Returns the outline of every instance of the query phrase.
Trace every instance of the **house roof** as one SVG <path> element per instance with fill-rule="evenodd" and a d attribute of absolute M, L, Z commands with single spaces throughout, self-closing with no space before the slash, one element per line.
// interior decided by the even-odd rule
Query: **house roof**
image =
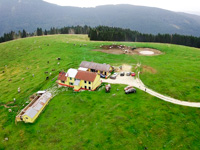
<path fill-rule="evenodd" d="M 65 81 L 66 79 L 66 73 L 64 72 L 60 72 L 58 77 L 58 81 L 59 80 Z"/>
<path fill-rule="evenodd" d="M 88 68 L 97 70 L 104 71 L 108 72 L 109 71 L 111 66 L 108 64 L 102 64 L 91 62 L 86 61 L 82 61 L 80 65 L 80 67 Z"/>
<path fill-rule="evenodd" d="M 66 76 L 69 77 L 75 78 L 76 75 L 78 71 L 77 70 L 77 69 L 70 68 L 67 72 Z"/>
<path fill-rule="evenodd" d="M 81 71 L 79 70 L 75 78 L 81 80 L 83 80 L 93 82 L 95 79 L 97 75 L 96 73 L 85 71 Z"/>
<path fill-rule="evenodd" d="M 30 118 L 34 118 L 34 117 L 37 113 L 38 111 L 34 109 L 31 107 L 24 113 L 23 117 L 25 115 L 26 115 L 30 117 Z"/>

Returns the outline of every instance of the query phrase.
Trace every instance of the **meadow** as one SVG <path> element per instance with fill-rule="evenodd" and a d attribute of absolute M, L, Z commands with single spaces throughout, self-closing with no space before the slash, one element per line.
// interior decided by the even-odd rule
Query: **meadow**
<path fill-rule="evenodd" d="M 12 112 L 8 112 L 8 108 L 0 107 L 0 149 L 102 149 L 199 149 L 200 129 L 200 110 L 197 108 L 184 107 L 165 102 L 137 89 L 137 94 L 125 95 L 123 91 L 124 85 L 112 85 L 112 89 L 110 93 L 106 93 L 103 87 L 94 92 L 87 91 L 76 93 L 69 89 L 67 91 L 61 92 L 51 100 L 49 104 L 39 117 L 34 124 L 26 124 L 21 122 L 16 125 L 14 121 L 17 114 L 24 106 L 31 95 L 39 90 L 43 90 L 51 87 L 55 84 L 59 71 L 71 68 L 78 68 L 79 64 L 84 60 L 115 65 L 127 64 L 135 66 L 139 61 L 143 67 L 140 77 L 143 82 L 150 88 L 163 94 L 182 100 L 187 101 L 200 102 L 200 56 L 200 50 L 195 48 L 168 44 L 150 43 L 120 42 L 97 42 L 90 41 L 86 35 L 56 35 L 52 36 L 35 37 L 17 40 L 0 44 L 0 105 L 5 104 L 16 98 L 16 103 L 9 105 L 17 105 L 17 107 L 12 108 Z M 159 56 L 117 55 L 103 53 L 91 50 L 99 48 L 101 44 L 107 45 L 116 44 L 130 46 L 155 48 L 165 53 Z M 21 93 L 17 92 L 18 87 L 21 87 Z M 154 72 L 146 68 L 153 68 Z M 48 75 L 50 80 L 45 80 Z M 4 141 L 7 136 L 9 141 Z M 60 57 L 60 61 L 56 60 Z"/>

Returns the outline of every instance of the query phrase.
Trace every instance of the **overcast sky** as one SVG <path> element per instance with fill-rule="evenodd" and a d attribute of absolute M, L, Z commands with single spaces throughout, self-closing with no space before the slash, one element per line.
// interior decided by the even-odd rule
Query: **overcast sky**
<path fill-rule="evenodd" d="M 94 7 L 99 5 L 114 4 L 128 4 L 145 6 L 156 7 L 174 11 L 183 12 L 195 12 L 200 13 L 200 0 L 43 0 L 45 1 L 63 6 L 68 6 L 87 7 Z"/>

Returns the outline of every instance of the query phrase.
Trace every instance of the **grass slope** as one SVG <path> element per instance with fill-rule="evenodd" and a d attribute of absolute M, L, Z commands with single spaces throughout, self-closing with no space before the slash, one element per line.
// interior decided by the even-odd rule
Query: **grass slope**
<path fill-rule="evenodd" d="M 162 101 L 143 92 L 138 90 L 137 94 L 125 95 L 123 91 L 124 85 L 112 85 L 111 93 L 105 93 L 104 89 L 94 92 L 88 92 L 74 93 L 71 89 L 61 93 L 52 99 L 47 107 L 34 124 L 29 124 L 19 123 L 15 125 L 14 120 L 18 110 L 22 109 L 29 96 L 38 90 L 46 89 L 54 84 L 59 71 L 64 69 L 65 70 L 72 67 L 77 68 L 82 60 L 93 61 L 101 63 L 105 62 L 114 65 L 125 63 L 130 64 L 136 64 L 138 61 L 145 65 L 152 67 L 157 71 L 155 74 L 143 71 L 141 78 L 149 87 L 164 94 L 187 101 L 199 101 L 200 84 L 199 77 L 200 68 L 199 63 L 200 50 L 181 46 L 163 44 L 135 43 L 118 43 L 131 46 L 156 48 L 166 53 L 165 55 L 151 57 L 143 56 L 112 55 L 93 51 L 90 50 L 95 49 L 101 44 L 112 44 L 112 42 L 90 42 L 86 35 L 55 35 L 57 36 L 36 37 L 0 44 L 0 103 L 4 104 L 16 98 L 18 107 L 12 108 L 13 112 L 9 113 L 7 108 L 0 106 L 0 149 L 101 149 L 144 149 L 145 147 L 149 149 L 199 149 L 200 145 L 198 140 L 200 137 L 200 130 L 199 109 L 179 106 Z M 50 80 L 46 81 L 45 79 L 51 71 Z M 62 57 L 59 66 L 58 64 L 57 57 Z M 17 93 L 17 87 L 21 87 L 21 93 Z M 80 44 L 87 44 L 87 46 L 80 46 Z M 43 73 L 48 70 L 48 74 Z M 8 137 L 8 141 L 3 140 Z"/>

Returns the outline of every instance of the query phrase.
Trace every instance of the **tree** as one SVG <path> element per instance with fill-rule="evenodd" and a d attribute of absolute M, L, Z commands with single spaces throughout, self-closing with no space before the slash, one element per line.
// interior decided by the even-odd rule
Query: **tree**
<path fill-rule="evenodd" d="M 23 38 L 27 37 L 27 33 L 23 28 L 22 35 L 21 37 Z"/>
<path fill-rule="evenodd" d="M 43 33 L 42 28 L 37 28 L 37 36 L 39 36 L 43 35 Z"/>
<path fill-rule="evenodd" d="M 47 35 L 48 33 L 46 29 L 45 28 L 44 35 Z"/>

